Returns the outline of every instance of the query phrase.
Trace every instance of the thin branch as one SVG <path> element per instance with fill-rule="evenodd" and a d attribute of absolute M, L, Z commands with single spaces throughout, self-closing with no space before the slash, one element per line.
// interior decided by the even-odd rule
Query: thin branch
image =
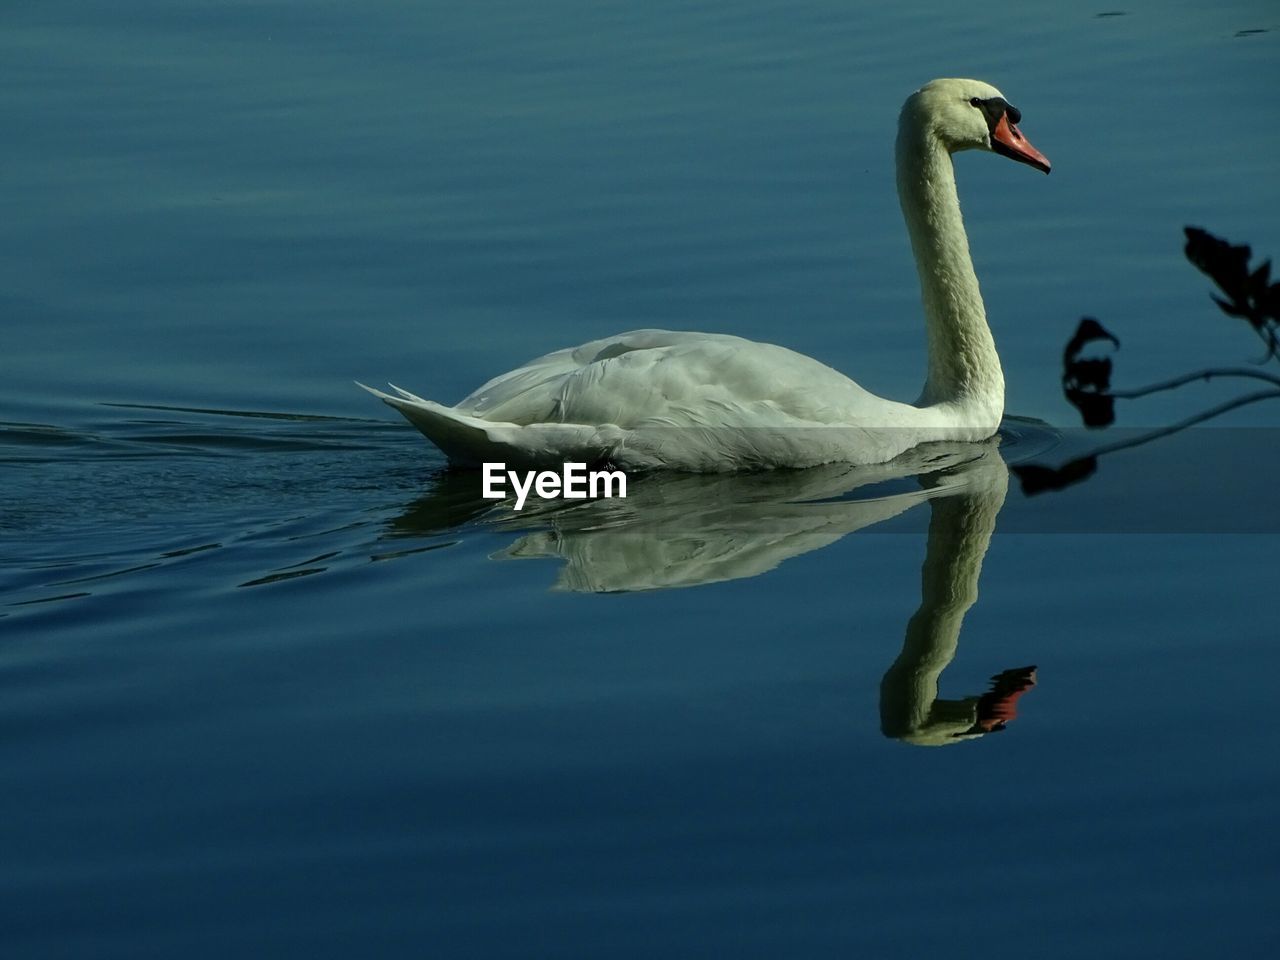
<path fill-rule="evenodd" d="M 1216 378 L 1237 377 L 1261 380 L 1280 387 L 1280 375 L 1249 368 L 1211 368 L 1131 390 L 1111 390 L 1107 392 L 1109 396 L 1120 399 L 1133 399 L 1175 388 L 1199 380 L 1208 381 Z"/>
<path fill-rule="evenodd" d="M 1093 457 L 1139 446 L 1156 439 L 1174 434 L 1233 410 L 1262 400 L 1280 398 L 1280 390 L 1265 390 L 1242 396 L 1208 409 L 1172 425 L 1159 428 L 1133 439 L 1100 446 L 1082 456 Z M 1279 386 L 1280 381 L 1275 381 Z"/>

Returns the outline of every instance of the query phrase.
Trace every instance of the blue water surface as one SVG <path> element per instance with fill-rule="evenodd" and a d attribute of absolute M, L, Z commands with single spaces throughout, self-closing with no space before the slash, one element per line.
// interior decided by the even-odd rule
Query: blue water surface
<path fill-rule="evenodd" d="M 1060 388 L 1062 348 L 1082 314 L 1097 316 L 1120 336 L 1116 380 L 1141 385 L 1205 365 L 1247 366 L 1262 350 L 1247 326 L 1219 315 L 1181 248 L 1186 223 L 1280 253 L 1277 12 L 1263 0 L 1137 2 L 1093 9 L 1055 3 L 502 2 L 49 0 L 0 10 L 0 110 L 6 119 L 0 263 L 0 943 L 5 957 L 901 957 L 1007 951 L 1045 957 L 1269 955 L 1276 946 L 1275 713 L 1276 403 L 1255 403 L 1183 434 L 1132 444 L 1241 391 L 1229 382 L 1198 384 L 1119 406 L 1119 429 L 1084 435 Z M 736 333 L 810 353 L 886 396 L 915 397 L 924 367 L 917 283 L 893 188 L 892 139 L 901 100 L 925 80 L 953 74 L 992 81 L 1023 111 L 1022 131 L 1054 161 L 1052 177 L 973 153 L 956 159 L 970 241 L 1009 385 L 1000 443 L 931 452 L 895 469 L 716 478 L 638 477 L 626 500 L 544 506 L 520 513 L 477 497 L 476 484 L 351 381 L 394 382 L 447 403 L 531 355 L 648 325 Z M 1106 444 L 1120 445 L 1064 490 L 1028 495 L 1025 467 L 1080 462 Z"/>

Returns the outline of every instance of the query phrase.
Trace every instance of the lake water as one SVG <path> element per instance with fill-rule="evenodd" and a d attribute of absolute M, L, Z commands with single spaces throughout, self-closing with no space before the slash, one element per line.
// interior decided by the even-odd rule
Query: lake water
<path fill-rule="evenodd" d="M 1082 314 L 1096 315 L 1122 338 L 1116 380 L 1128 385 L 1257 358 L 1258 340 L 1218 314 L 1180 248 L 1188 222 L 1280 254 L 1280 18 L 1271 2 L 994 3 L 410 2 L 47 1 L 0 11 L 0 99 L 5 135 L 0 271 L 0 940 L 5 958 L 301 956 L 565 957 L 873 957 L 1005 951 L 1050 957 L 1268 955 L 1277 945 L 1276 628 L 1278 404 L 1256 403 L 1200 428 L 1099 458 L 1095 475 L 1060 492 L 1028 496 L 1008 467 L 1052 464 L 1191 415 L 1241 391 L 1227 383 L 1195 386 L 1121 406 L 1118 430 L 1083 436 L 1058 386 L 1063 345 Z M 885 396 L 915 397 L 924 364 L 915 276 L 893 190 L 892 139 L 901 99 L 931 76 L 989 79 L 1024 111 L 1023 131 L 1055 162 L 1052 177 L 976 154 L 956 160 L 969 235 L 1010 387 L 1001 443 L 931 450 L 890 469 L 639 479 L 628 499 L 522 511 L 479 500 L 475 478 L 444 472 L 441 454 L 351 382 L 391 382 L 451 403 L 489 376 L 547 350 L 643 325 L 731 332 L 809 352 Z"/>

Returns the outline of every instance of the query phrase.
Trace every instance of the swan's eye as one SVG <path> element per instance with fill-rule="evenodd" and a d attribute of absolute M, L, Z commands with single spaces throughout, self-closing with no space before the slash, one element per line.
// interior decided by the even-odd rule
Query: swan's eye
<path fill-rule="evenodd" d="M 981 99 L 977 97 L 974 97 L 969 100 L 969 104 L 974 107 L 981 107 L 982 103 Z"/>

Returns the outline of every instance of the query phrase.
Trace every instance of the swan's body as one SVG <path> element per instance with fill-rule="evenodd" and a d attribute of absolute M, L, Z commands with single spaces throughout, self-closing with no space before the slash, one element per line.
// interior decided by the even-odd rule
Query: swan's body
<path fill-rule="evenodd" d="M 805 467 L 829 462 L 883 463 L 923 441 L 982 441 L 996 432 L 1004 410 L 1004 380 L 971 261 L 957 196 L 950 153 L 967 148 L 991 149 L 1048 171 L 1048 162 L 1017 133 L 1018 114 L 991 85 L 971 80 L 935 80 L 911 96 L 902 109 L 896 150 L 898 190 L 920 276 L 928 342 L 928 379 L 915 405 L 879 398 L 829 366 L 782 347 L 716 334 L 639 330 L 554 352 L 489 381 L 452 408 L 397 390 L 397 396 L 371 391 L 398 410 L 458 465 L 497 461 L 533 465 L 571 461 L 610 462 L 625 469 L 664 468 L 704 472 L 770 467 Z"/>

